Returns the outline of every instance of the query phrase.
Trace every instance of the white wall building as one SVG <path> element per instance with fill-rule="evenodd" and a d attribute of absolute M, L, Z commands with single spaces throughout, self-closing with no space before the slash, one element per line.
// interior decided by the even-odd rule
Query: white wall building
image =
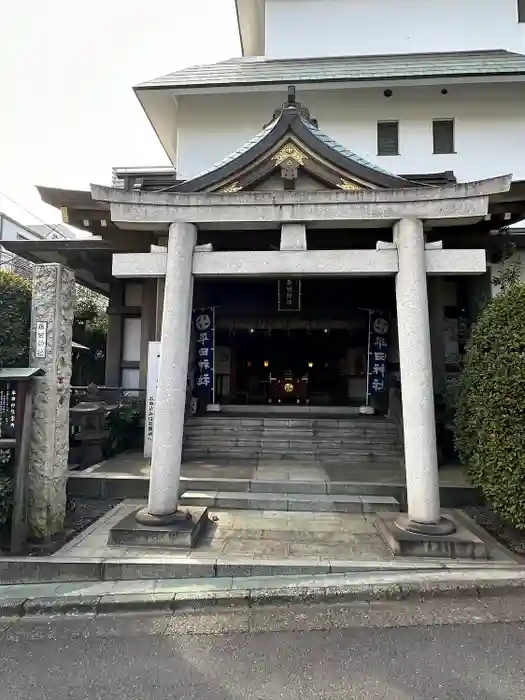
<path fill-rule="evenodd" d="M 231 153 L 262 128 L 261 115 L 268 115 L 283 98 L 289 83 L 296 85 L 298 97 L 318 120 L 321 128 L 344 146 L 388 170 L 403 173 L 427 173 L 452 170 L 460 181 L 478 179 L 501 172 L 512 172 L 517 180 L 525 176 L 525 143 L 522 132 L 525 109 L 525 6 L 524 0 L 328 0 L 237 0 L 243 57 L 213 65 L 188 68 L 137 86 L 136 93 L 174 165 L 178 179 L 190 179 Z M 397 147 L 380 145 L 384 128 L 397 137 Z"/>

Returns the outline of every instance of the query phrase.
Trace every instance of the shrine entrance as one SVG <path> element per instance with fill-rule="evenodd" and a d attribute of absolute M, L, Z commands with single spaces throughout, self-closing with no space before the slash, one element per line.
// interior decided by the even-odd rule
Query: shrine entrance
<path fill-rule="evenodd" d="M 358 405 L 363 402 L 366 389 L 367 315 L 357 320 L 352 330 L 343 328 L 287 329 L 273 328 L 270 320 L 266 329 L 249 329 L 236 331 L 231 337 L 231 346 L 235 367 L 235 384 L 231 397 L 232 402 L 255 404 L 283 404 L 344 405 L 351 403 Z"/>
<path fill-rule="evenodd" d="M 380 302 L 391 316 L 391 302 L 394 298 L 393 281 L 386 278 L 375 279 L 305 280 L 302 285 L 301 309 L 282 313 L 276 307 L 276 280 L 222 283 L 209 290 L 218 302 L 216 308 L 216 399 L 221 405 L 264 405 L 361 406 L 366 402 L 369 329 L 369 316 L 367 301 L 376 308 Z"/>

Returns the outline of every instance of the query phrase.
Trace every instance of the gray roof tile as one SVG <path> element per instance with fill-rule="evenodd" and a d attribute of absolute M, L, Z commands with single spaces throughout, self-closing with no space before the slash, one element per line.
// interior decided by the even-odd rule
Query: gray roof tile
<path fill-rule="evenodd" d="M 140 84 L 135 89 L 172 87 L 173 88 L 239 85 L 253 85 L 273 83 L 301 83 L 325 81 L 355 81 L 439 77 L 525 74 L 525 55 L 501 50 L 443 53 L 363 56 L 277 60 L 267 60 L 262 57 L 232 59 L 215 64 L 190 67 Z"/>

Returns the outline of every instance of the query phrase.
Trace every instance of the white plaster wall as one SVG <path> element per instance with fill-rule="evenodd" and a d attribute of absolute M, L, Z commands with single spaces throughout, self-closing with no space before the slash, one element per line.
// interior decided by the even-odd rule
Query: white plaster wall
<path fill-rule="evenodd" d="M 125 362 L 140 362 L 141 326 L 141 318 L 128 317 L 123 319 L 123 341 L 122 360 Z"/>
<path fill-rule="evenodd" d="M 121 374 L 121 388 L 129 390 L 137 390 L 139 387 L 139 369 L 122 369 Z"/>
<path fill-rule="evenodd" d="M 348 89 L 299 89 L 298 97 L 318 120 L 322 130 L 353 151 L 388 170 L 399 174 L 453 170 L 460 181 L 468 181 L 512 172 L 516 179 L 525 179 L 525 84 L 447 85 L 448 95 L 441 95 L 441 86 L 393 88 L 393 97 L 384 98 L 383 89 L 362 88 Z M 278 92 L 259 92 L 184 96 L 179 100 L 177 173 L 183 179 L 194 177 L 209 168 L 257 134 L 285 97 L 285 89 Z M 432 119 L 451 118 L 455 119 L 456 154 L 432 155 Z M 400 125 L 400 156 L 377 157 L 377 123 L 381 120 L 398 120 Z"/>
<path fill-rule="evenodd" d="M 267 57 L 272 58 L 403 53 L 497 49 L 520 50 L 525 44 L 523 40 L 523 26 L 517 23 L 517 0 L 266 0 L 265 40 Z"/>

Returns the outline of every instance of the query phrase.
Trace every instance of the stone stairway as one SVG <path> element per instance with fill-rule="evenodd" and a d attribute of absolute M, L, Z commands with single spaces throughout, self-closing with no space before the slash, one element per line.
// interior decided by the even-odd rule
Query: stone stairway
<path fill-rule="evenodd" d="M 206 459 L 211 457 L 238 460 L 244 459 L 298 461 L 304 462 L 314 460 L 325 462 L 347 464 L 400 464 L 403 456 L 402 448 L 395 425 L 388 419 L 380 417 L 348 417 L 342 418 L 310 417 L 306 418 L 274 417 L 236 417 L 229 415 L 216 415 L 189 418 L 185 427 L 184 460 Z"/>
<path fill-rule="evenodd" d="M 187 462 L 227 460 L 234 463 L 251 462 L 257 465 L 246 489 L 240 480 L 208 479 L 202 490 L 193 482 L 182 492 L 180 502 L 184 506 L 206 506 L 210 508 L 273 511 L 354 513 L 358 514 L 400 510 L 399 500 L 383 487 L 363 488 L 362 484 L 352 482 L 352 472 L 369 469 L 372 482 L 374 470 L 396 466 L 401 469 L 402 447 L 394 424 L 385 418 L 367 417 L 234 417 L 230 415 L 192 417 L 186 424 L 184 458 Z M 345 481 L 332 481 L 326 471 L 343 470 Z"/>

